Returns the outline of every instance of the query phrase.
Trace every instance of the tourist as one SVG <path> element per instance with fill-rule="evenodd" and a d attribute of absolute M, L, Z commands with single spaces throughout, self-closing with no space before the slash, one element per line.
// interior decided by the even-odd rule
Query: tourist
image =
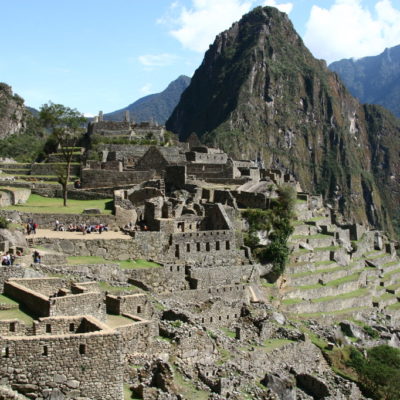
<path fill-rule="evenodd" d="M 59 229 L 59 222 L 57 219 L 55 222 L 55 229 L 53 230 L 58 231 Z"/>
<path fill-rule="evenodd" d="M 40 254 L 36 249 L 33 254 L 33 259 L 34 263 L 41 263 L 41 256 Z"/>

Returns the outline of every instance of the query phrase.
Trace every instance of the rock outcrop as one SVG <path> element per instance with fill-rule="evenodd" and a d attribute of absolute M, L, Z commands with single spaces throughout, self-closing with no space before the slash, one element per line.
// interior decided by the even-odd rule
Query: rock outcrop
<path fill-rule="evenodd" d="M 0 83 L 0 140 L 14 134 L 22 131 L 26 126 L 27 111 L 24 106 L 24 100 L 16 94 L 13 94 L 11 87 L 4 83 Z"/>

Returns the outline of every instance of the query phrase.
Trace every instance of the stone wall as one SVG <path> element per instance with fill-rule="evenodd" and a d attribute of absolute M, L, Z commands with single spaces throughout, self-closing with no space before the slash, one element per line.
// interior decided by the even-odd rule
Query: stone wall
<path fill-rule="evenodd" d="M 45 317 L 49 316 L 50 310 L 50 305 L 49 298 L 39 293 L 29 289 L 12 281 L 4 282 L 4 294 L 9 297 L 25 306 L 29 311 L 36 315 L 40 317 Z"/>
<path fill-rule="evenodd" d="M 212 164 L 226 164 L 228 159 L 228 157 L 226 153 L 203 153 L 193 151 L 186 153 L 187 162 L 188 161 L 193 163 Z"/>
<path fill-rule="evenodd" d="M 0 215 L 4 216 L 7 218 L 12 218 L 17 213 L 20 217 L 22 222 L 25 224 L 31 219 L 38 224 L 38 229 L 53 229 L 55 225 L 55 221 L 57 220 L 65 225 L 73 224 L 78 225 L 83 223 L 89 225 L 96 225 L 100 223 L 108 224 L 110 228 L 116 227 L 116 217 L 113 215 L 108 215 L 102 214 L 98 215 L 82 214 L 46 214 L 28 213 L 5 210 L 0 210 Z"/>
<path fill-rule="evenodd" d="M 22 278 L 24 275 L 24 268 L 18 265 L 14 265 L 12 266 L 0 266 L 0 293 L 2 293 L 4 289 L 4 282 L 12 278 Z"/>
<path fill-rule="evenodd" d="M 107 307 L 107 312 L 118 315 L 125 314 L 132 314 L 138 316 L 142 318 L 151 318 L 153 313 L 153 309 L 151 304 L 148 299 L 147 295 L 138 293 L 136 294 L 121 296 L 107 295 L 106 301 Z"/>
<path fill-rule="evenodd" d="M 55 297 L 50 299 L 50 303 L 49 316 L 60 316 L 65 315 L 69 316 L 74 315 L 91 315 L 100 320 L 105 320 L 106 316 L 106 312 L 103 293 L 88 292 L 85 293 Z"/>
<path fill-rule="evenodd" d="M 13 279 L 12 282 L 39 293 L 48 297 L 56 294 L 60 288 L 64 288 L 66 287 L 64 279 L 54 277 L 54 278 L 50 277 L 46 278 Z"/>
<path fill-rule="evenodd" d="M 180 301 L 186 303 L 203 303 L 213 298 L 223 298 L 230 301 L 244 301 L 248 300 L 247 285 L 245 284 L 234 284 L 236 285 L 219 286 L 215 286 L 203 289 L 187 290 L 161 295 L 160 298 L 165 300 Z"/>
<path fill-rule="evenodd" d="M 193 176 L 197 179 L 201 179 L 218 178 L 216 179 L 234 178 L 232 164 L 223 164 L 197 163 L 195 164 L 187 164 L 187 175 Z"/>
<path fill-rule="evenodd" d="M 132 185 L 140 183 L 144 181 L 154 179 L 155 175 L 154 171 L 127 171 L 119 172 L 101 169 L 99 170 L 83 169 L 81 175 L 82 188 L 110 187 L 119 187 L 128 185 Z"/>
<path fill-rule="evenodd" d="M 31 175 L 57 175 L 58 168 L 63 164 L 57 163 L 35 163 L 31 165 Z M 81 168 L 80 164 L 71 164 L 70 172 L 72 176 L 79 176 Z"/>
<path fill-rule="evenodd" d="M 19 188 L 15 188 L 1 187 L 0 190 L 0 207 L 5 207 L 11 205 L 20 204 L 24 204 L 28 199 L 31 193 L 31 189 Z"/>
<path fill-rule="evenodd" d="M 123 372 L 121 334 L 102 325 L 100 331 L 96 332 L 55 335 L 43 335 L 23 337 L 4 336 L 0 337 L 0 345 L 3 355 L 0 367 L 0 378 L 19 391 L 34 393 L 39 397 L 46 398 L 62 398 L 66 396 L 71 398 L 84 397 L 96 400 L 121 400 L 123 396 Z"/>
<path fill-rule="evenodd" d="M 124 314 L 124 316 L 132 319 L 132 323 L 116 328 L 116 330 L 120 332 L 123 345 L 123 350 L 126 356 L 133 353 L 138 352 L 146 352 L 153 339 L 158 333 L 158 328 L 156 324 L 152 321 L 146 320 L 136 316 L 128 314 Z"/>
<path fill-rule="evenodd" d="M 255 282 L 259 277 L 257 271 L 254 265 L 232 265 L 228 266 L 223 266 L 216 268 L 191 268 L 189 274 L 190 280 L 196 283 L 192 284 L 198 289 L 206 289 L 217 286 L 228 286 L 237 285 L 244 282 Z"/>
<path fill-rule="evenodd" d="M 103 294 L 100 292 L 88 292 L 77 294 L 68 294 L 69 290 L 64 289 L 65 295 L 59 295 L 58 290 L 65 287 L 63 280 L 56 278 L 36 278 L 32 279 L 17 279 L 5 282 L 4 289 L 5 294 L 23 305 L 33 313 L 41 317 L 56 316 L 69 316 L 86 314 L 94 316 L 100 320 L 104 320 L 106 311 Z"/>
<path fill-rule="evenodd" d="M 4 320 L 0 321 L 0 337 L 3 336 L 18 336 L 25 335 L 26 331 L 26 325 L 19 320 L 17 319 L 11 319 L 9 320 Z"/>

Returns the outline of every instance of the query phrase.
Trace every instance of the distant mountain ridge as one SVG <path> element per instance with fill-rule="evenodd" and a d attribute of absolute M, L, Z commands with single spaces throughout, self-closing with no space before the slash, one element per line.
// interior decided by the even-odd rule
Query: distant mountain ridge
<path fill-rule="evenodd" d="M 124 108 L 104 115 L 104 119 L 107 120 L 122 121 L 125 115 L 125 111 L 128 110 L 130 115 L 130 119 L 136 122 L 153 121 L 163 126 L 168 118 L 169 118 L 180 99 L 181 95 L 185 89 L 189 86 L 191 79 L 185 75 L 181 75 L 177 79 L 170 83 L 164 91 L 146 96 L 138 100 Z"/>
<path fill-rule="evenodd" d="M 381 105 L 389 110 L 400 118 L 400 45 L 394 47 L 385 49 L 384 52 L 376 56 L 365 57 L 357 60 L 349 59 L 344 59 L 333 63 L 329 65 L 330 69 L 338 74 L 353 96 L 357 97 L 362 103 L 375 104 Z"/>

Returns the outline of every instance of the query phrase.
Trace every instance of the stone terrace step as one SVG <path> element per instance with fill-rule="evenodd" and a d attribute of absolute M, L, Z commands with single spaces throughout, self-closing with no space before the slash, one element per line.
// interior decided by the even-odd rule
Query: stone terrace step
<path fill-rule="evenodd" d="M 339 246 L 328 246 L 324 247 L 314 248 L 314 251 L 303 249 L 297 249 L 291 253 L 290 258 L 290 262 L 289 260 L 290 266 L 297 263 L 310 262 L 331 261 L 331 252 L 339 249 Z"/>
<path fill-rule="evenodd" d="M 293 235 L 313 235 L 318 233 L 317 227 L 306 224 L 299 224 L 295 226 L 294 229 Z"/>
<path fill-rule="evenodd" d="M 371 307 L 372 305 L 370 293 L 368 289 L 359 289 L 341 294 L 322 297 L 306 301 L 295 301 L 291 302 L 289 301 L 283 302 L 283 307 L 287 312 L 307 313 L 332 312 L 350 308 L 367 307 Z"/>
<path fill-rule="evenodd" d="M 287 287 L 283 289 L 283 295 L 284 299 L 293 299 L 298 298 L 306 300 L 335 295 L 339 295 L 344 293 L 353 291 L 359 289 L 362 284 L 365 284 L 365 274 L 361 273 L 350 275 L 340 279 L 328 282 L 324 285 L 319 284 L 295 287 Z"/>
<path fill-rule="evenodd" d="M 381 309 L 383 308 L 399 302 L 399 298 L 396 296 L 392 294 L 388 293 L 384 293 L 382 296 L 373 298 L 373 304 L 375 307 L 379 307 Z"/>
<path fill-rule="evenodd" d="M 12 169 L 29 169 L 31 168 L 31 164 L 27 163 L 0 163 L 0 168 L 1 170 Z"/>
<path fill-rule="evenodd" d="M 292 244 L 297 245 L 303 242 L 308 244 L 313 248 L 327 247 L 330 246 L 335 245 L 335 241 L 334 237 L 330 235 L 319 234 L 316 234 L 312 235 L 292 235 L 289 239 L 289 243 Z"/>
<path fill-rule="evenodd" d="M 394 270 L 385 274 L 381 280 L 384 284 L 384 286 L 388 286 L 399 283 L 400 279 L 400 269 L 395 269 L 397 270 Z"/>
<path fill-rule="evenodd" d="M 12 175 L 29 175 L 31 171 L 30 169 L 6 169 L 8 170 L 3 169 L 2 171 L 7 174 Z"/>
<path fill-rule="evenodd" d="M 343 277 L 351 275 L 357 272 L 361 272 L 362 268 L 358 269 L 358 270 L 341 266 L 337 264 L 333 264 L 333 266 L 325 268 L 310 271 L 291 274 L 285 275 L 289 286 L 302 286 L 328 282 L 343 278 Z"/>

